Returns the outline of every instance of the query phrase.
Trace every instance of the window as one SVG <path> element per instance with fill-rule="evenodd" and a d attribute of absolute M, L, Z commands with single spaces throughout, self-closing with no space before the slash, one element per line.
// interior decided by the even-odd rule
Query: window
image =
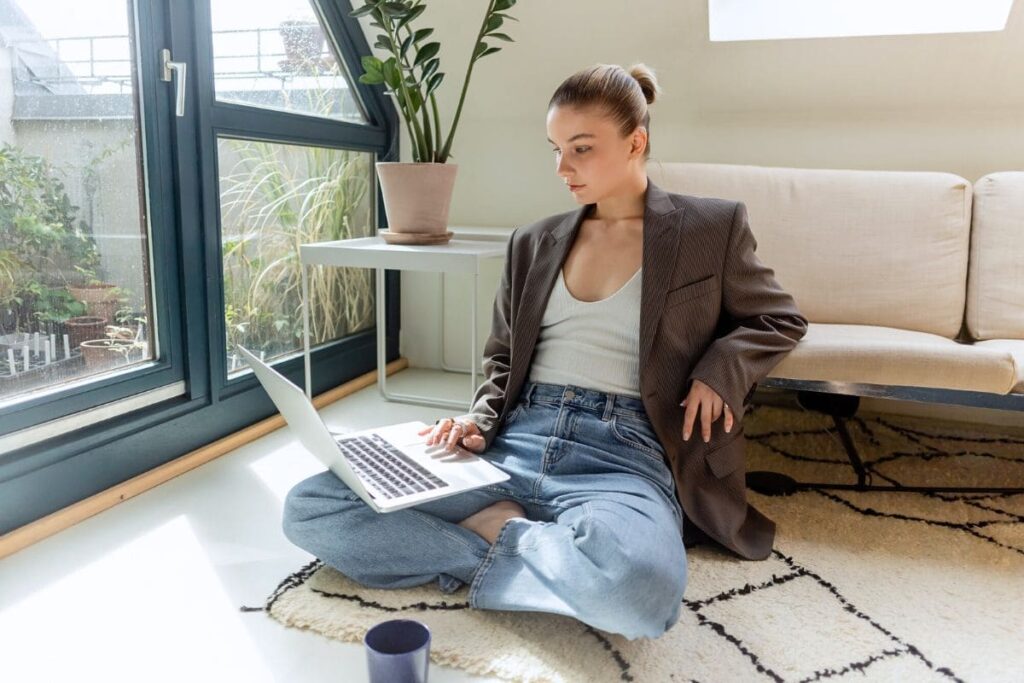
<path fill-rule="evenodd" d="M 249 2 L 238 0 L 215 0 L 211 3 L 215 85 L 217 100 L 301 113 L 365 124 L 366 118 L 340 63 L 328 46 L 327 35 L 308 0 L 290 0 L 275 3 Z"/>
<path fill-rule="evenodd" d="M 256 379 L 230 358 L 233 344 L 244 343 L 273 361 L 277 369 L 301 386 L 303 377 L 297 247 L 301 242 L 373 234 L 381 206 L 373 177 L 375 161 L 398 159 L 398 115 L 381 88 L 359 83 L 348 70 L 371 52 L 358 22 L 335 2 L 239 0 L 92 0 L 86 13 L 75 0 L 0 0 L 0 345 L 0 535 L 22 526 L 243 428 L 275 411 Z M 312 391 L 317 394 L 376 367 L 375 292 L 368 268 L 314 271 L 311 315 L 314 337 Z M 386 362 L 398 356 L 398 272 L 385 277 Z M 110 340 L 114 355 L 90 365 L 81 348 L 92 340 Z M 73 318 L 97 317 L 95 328 L 77 332 Z M 164 81 L 164 58 L 183 65 Z"/>
<path fill-rule="evenodd" d="M 0 99 L 0 167 L 0 405 L 10 404 L 45 391 L 149 361 L 155 357 L 149 229 L 145 209 L 145 186 L 137 79 L 132 67 L 134 51 L 131 22 L 123 2 L 98 2 L 85 25 L 67 3 L 56 0 L 15 1 L 4 31 L 12 96 Z"/>
<path fill-rule="evenodd" d="M 729 41 L 858 36 L 901 35 L 995 31 L 1004 30 L 1013 0 L 708 0 L 710 41 Z"/>
<path fill-rule="evenodd" d="M 301 271 L 296 244 L 370 236 L 374 232 L 371 226 L 372 158 L 368 153 L 309 146 L 218 138 L 222 236 L 227 367 L 229 376 L 248 369 L 234 349 L 238 343 L 266 360 L 288 355 L 302 349 Z M 371 269 L 313 267 L 310 272 L 310 345 L 322 344 L 373 327 L 374 283 Z"/>

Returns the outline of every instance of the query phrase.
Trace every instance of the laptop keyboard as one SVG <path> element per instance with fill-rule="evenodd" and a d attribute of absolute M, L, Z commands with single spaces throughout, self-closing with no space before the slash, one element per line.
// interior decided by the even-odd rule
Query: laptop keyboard
<path fill-rule="evenodd" d="M 410 494 L 449 486 L 449 484 L 419 464 L 378 435 L 373 434 L 336 439 L 352 467 L 362 479 L 371 481 L 388 499 Z"/>

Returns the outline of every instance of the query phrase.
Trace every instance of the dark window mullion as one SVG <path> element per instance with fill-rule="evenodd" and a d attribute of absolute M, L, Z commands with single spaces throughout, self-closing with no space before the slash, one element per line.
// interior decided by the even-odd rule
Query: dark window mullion
<path fill-rule="evenodd" d="M 210 121 L 217 133 L 250 139 L 344 148 L 357 150 L 374 151 L 382 149 L 386 143 L 387 137 L 385 130 L 379 127 L 332 120 L 296 113 L 280 111 L 238 104 L 217 102 L 211 106 Z"/>
<path fill-rule="evenodd" d="M 215 403 L 254 392 L 262 396 L 263 392 L 250 374 L 227 379 L 223 309 L 224 296 L 219 191 L 220 170 L 217 166 L 218 137 L 227 137 L 375 152 L 378 160 L 390 161 L 397 150 L 397 114 L 379 88 L 371 88 L 353 78 L 350 84 L 370 121 L 362 124 L 233 102 L 218 101 L 216 97 L 214 59 L 210 37 L 212 33 L 208 0 L 198 0 L 196 21 L 197 85 L 200 89 L 199 134 L 203 173 L 205 241 L 209 312 L 207 319 L 211 400 Z M 316 347 L 312 357 L 315 393 L 350 379 L 354 368 L 372 369 L 375 355 L 375 330 L 371 328 Z M 340 11 L 332 6 L 323 8 L 325 27 L 337 58 L 354 60 L 341 65 L 351 76 L 353 63 L 360 69 L 360 54 L 370 54 L 369 47 L 356 20 L 347 16 L 347 2 L 338 2 Z M 389 358 L 397 356 L 397 293 L 398 281 L 392 272 L 387 279 L 388 318 L 391 322 L 388 349 Z M 302 361 L 300 357 L 275 363 L 275 367 L 297 384 L 302 384 Z M 373 199 L 378 216 L 383 209 L 378 191 Z"/>

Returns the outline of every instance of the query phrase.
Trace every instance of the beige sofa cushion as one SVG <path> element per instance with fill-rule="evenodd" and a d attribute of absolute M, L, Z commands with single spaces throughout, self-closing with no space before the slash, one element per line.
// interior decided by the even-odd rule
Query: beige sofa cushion
<path fill-rule="evenodd" d="M 956 389 L 1007 394 L 1016 386 L 1021 386 L 1021 369 L 1024 359 L 1024 341 L 1014 354 L 1007 346 L 993 343 L 963 344 L 939 335 L 884 327 L 840 324 L 811 323 L 799 344 L 770 372 L 769 377 L 839 382 Z"/>
<path fill-rule="evenodd" d="M 966 322 L 969 333 L 973 339 L 1024 339 L 1024 172 L 1000 172 L 984 176 L 975 183 L 971 255 L 967 289 Z"/>
<path fill-rule="evenodd" d="M 794 296 L 802 313 L 812 322 L 875 325 L 929 333 L 953 339 L 961 328 L 965 304 L 972 193 L 969 181 L 948 173 L 779 168 L 743 165 L 649 162 L 648 175 L 663 189 L 684 194 L 739 200 L 746 204 L 760 259 L 774 270 L 780 285 Z"/>
<path fill-rule="evenodd" d="M 991 349 L 1010 353 L 1015 363 L 1015 384 L 1013 390 L 1014 393 L 1024 393 L 1024 340 L 1018 339 L 995 339 L 975 342 L 972 347 Z"/>

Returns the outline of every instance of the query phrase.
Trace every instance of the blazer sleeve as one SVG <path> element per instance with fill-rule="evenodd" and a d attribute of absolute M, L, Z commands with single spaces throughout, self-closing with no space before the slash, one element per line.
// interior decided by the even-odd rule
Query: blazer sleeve
<path fill-rule="evenodd" d="M 483 350 L 483 381 L 475 393 L 471 411 L 455 418 L 472 420 L 480 429 L 484 436 L 486 444 L 485 449 L 489 448 L 498 430 L 500 416 L 506 400 L 506 390 L 510 374 L 511 324 L 511 301 L 513 245 L 518 227 L 509 237 L 502 277 L 494 299 L 491 330 Z"/>
<path fill-rule="evenodd" d="M 717 392 L 732 411 L 737 425 L 742 420 L 746 404 L 756 386 L 797 344 L 807 331 L 808 321 L 800 312 L 793 297 L 783 289 L 774 277 L 774 270 L 762 263 L 755 253 L 757 242 L 750 228 L 745 203 L 738 202 L 733 215 L 722 277 L 722 315 L 727 316 L 729 332 L 713 341 L 694 367 L 687 381 L 687 394 L 693 379 L 699 379 Z"/>

